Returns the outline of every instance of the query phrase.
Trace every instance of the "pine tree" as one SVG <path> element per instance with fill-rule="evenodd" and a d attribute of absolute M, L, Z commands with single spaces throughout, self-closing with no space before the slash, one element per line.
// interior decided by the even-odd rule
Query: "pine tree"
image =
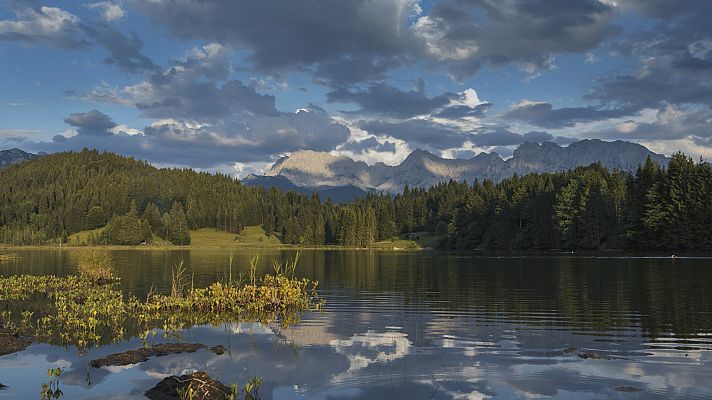
<path fill-rule="evenodd" d="M 153 232 L 159 234 L 162 229 L 161 216 L 160 212 L 157 207 L 154 203 L 149 203 L 146 207 L 144 211 L 143 218 L 149 225 Z"/>
<path fill-rule="evenodd" d="M 189 245 L 191 242 L 191 238 L 188 226 L 183 208 L 181 204 L 177 202 L 174 202 L 171 208 L 170 215 L 170 226 L 169 228 L 170 234 L 169 238 L 170 242 L 176 245 Z"/>
<path fill-rule="evenodd" d="M 107 221 L 105 212 L 103 207 L 99 206 L 93 206 L 89 211 L 86 218 L 86 229 L 91 230 L 99 228 L 104 226 Z"/>
<path fill-rule="evenodd" d="M 578 190 L 578 181 L 571 179 L 559 192 L 556 196 L 556 202 L 554 208 L 554 213 L 557 226 L 566 247 L 571 248 L 575 246 L 577 234 L 576 227 L 577 213 L 578 209 L 575 204 Z"/>

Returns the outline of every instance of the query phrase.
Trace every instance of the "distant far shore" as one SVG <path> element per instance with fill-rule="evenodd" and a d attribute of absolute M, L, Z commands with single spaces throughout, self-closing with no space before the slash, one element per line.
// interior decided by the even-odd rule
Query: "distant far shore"
<path fill-rule="evenodd" d="M 425 233 L 418 236 L 418 240 L 411 240 L 400 238 L 377 242 L 368 247 L 349 246 L 330 244 L 323 245 L 295 244 L 283 243 L 274 235 L 268 235 L 259 227 L 246 227 L 241 234 L 230 233 L 207 228 L 190 231 L 191 245 L 174 245 L 155 236 L 153 243 L 133 245 L 95 244 L 87 240 L 90 234 L 95 235 L 101 234 L 98 230 L 79 232 L 70 236 L 68 242 L 61 245 L 54 243 L 39 245 L 28 245 L 0 244 L 0 250 L 25 249 L 69 249 L 102 248 L 114 250 L 143 250 L 152 251 L 206 249 L 306 250 L 367 250 L 390 251 L 417 251 L 435 247 L 439 237 Z"/>
<path fill-rule="evenodd" d="M 182 246 L 172 245 L 160 245 L 156 244 L 144 245 L 52 245 L 22 245 L 0 244 L 0 251 L 5 250 L 22 250 L 45 249 L 60 250 L 64 249 L 69 250 L 75 250 L 93 248 L 100 248 L 112 250 L 178 251 L 183 250 L 208 249 L 244 249 L 267 250 L 356 250 L 397 251 L 418 251 L 427 250 L 433 248 L 417 246 L 410 247 L 388 246 L 377 244 L 370 247 L 358 247 L 334 245 L 322 245 L 318 246 L 310 245 L 296 245 L 284 244 L 274 245 L 234 244 L 230 246 L 218 245 L 186 245 Z"/>

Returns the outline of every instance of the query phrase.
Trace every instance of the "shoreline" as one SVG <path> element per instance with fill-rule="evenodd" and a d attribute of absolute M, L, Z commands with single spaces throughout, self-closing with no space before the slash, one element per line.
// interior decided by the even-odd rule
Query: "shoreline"
<path fill-rule="evenodd" d="M 419 251 L 432 250 L 432 248 L 423 247 L 409 248 L 377 246 L 373 247 L 357 247 L 333 245 L 309 246 L 281 244 L 283 245 L 261 246 L 256 246 L 251 244 L 227 246 L 219 245 L 190 245 L 184 246 L 138 245 L 134 246 L 114 245 L 71 245 L 67 246 L 49 245 L 16 245 L 0 244 L 0 251 L 7 250 L 76 250 L 98 248 L 112 250 L 132 250 L 155 251 L 169 251 L 192 250 L 206 249 L 213 250 L 243 249 L 256 250 L 350 250 L 373 251 L 388 251 L 392 252 L 411 251 Z"/>
<path fill-rule="evenodd" d="M 139 245 L 135 246 L 113 245 L 74 245 L 68 246 L 46 245 L 16 245 L 0 244 L 0 254 L 14 251 L 31 250 L 39 250 L 78 251 L 84 249 L 105 249 L 113 251 L 142 251 L 153 252 L 162 251 L 227 250 L 299 251 L 334 251 L 345 250 L 349 251 L 405 253 L 410 252 L 439 251 L 447 253 L 464 254 L 497 258 L 546 258 L 554 256 L 559 257 L 571 256 L 573 258 L 639 258 L 662 259 L 712 259 L 712 253 L 696 252 L 676 252 L 616 249 L 571 251 L 559 249 L 539 250 L 496 250 L 474 249 L 464 250 L 435 248 L 424 246 L 413 248 L 377 246 L 373 247 L 356 247 L 333 245 L 309 246 L 283 244 L 267 246 L 258 246 L 251 244 L 238 244 L 230 246 L 218 245 L 195 245 L 179 246 Z"/>

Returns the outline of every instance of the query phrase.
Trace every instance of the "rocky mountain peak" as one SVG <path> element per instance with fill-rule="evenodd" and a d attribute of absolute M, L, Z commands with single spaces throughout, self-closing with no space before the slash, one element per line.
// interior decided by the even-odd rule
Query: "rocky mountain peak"
<path fill-rule="evenodd" d="M 504 161 L 497 153 L 481 153 L 470 159 L 444 159 L 422 149 L 415 149 L 400 165 L 390 166 L 380 163 L 371 166 L 344 156 L 335 156 L 325 152 L 300 151 L 279 160 L 266 175 L 271 176 L 284 176 L 297 186 L 306 187 L 328 186 L 337 187 L 352 185 L 358 188 L 394 193 L 402 191 L 405 186 L 426 188 L 448 180 L 466 181 L 485 180 L 499 181 L 517 174 L 556 172 L 600 162 L 609 169 L 616 168 L 633 171 L 649 157 L 663 166 L 667 165 L 667 157 L 653 153 L 641 145 L 623 141 L 609 142 L 593 139 L 579 141 L 565 147 L 550 142 L 538 143 L 524 143 L 515 150 L 512 158 Z"/>
<path fill-rule="evenodd" d="M 0 150 L 0 168 L 13 164 L 29 160 L 37 157 L 40 155 L 25 152 L 17 148 L 13 148 L 6 150 Z"/>

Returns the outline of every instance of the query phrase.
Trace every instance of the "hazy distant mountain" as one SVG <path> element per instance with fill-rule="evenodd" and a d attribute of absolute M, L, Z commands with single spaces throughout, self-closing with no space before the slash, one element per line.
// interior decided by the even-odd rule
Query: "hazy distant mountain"
<path fill-rule="evenodd" d="M 271 176 L 259 176 L 251 174 L 241 180 L 244 185 L 251 186 L 257 186 L 267 188 L 275 187 L 285 192 L 294 191 L 310 195 L 315 192 L 319 194 L 320 199 L 324 201 L 330 198 L 334 203 L 350 202 L 357 198 L 363 198 L 367 195 L 366 191 L 350 184 L 341 186 L 330 186 L 304 187 L 298 186 L 293 183 L 287 178 L 281 175 Z"/>
<path fill-rule="evenodd" d="M 547 142 L 541 144 L 525 143 L 518 147 L 510 159 L 504 160 L 495 153 L 481 153 L 470 159 L 444 159 L 420 149 L 414 151 L 398 166 L 388 166 L 382 163 L 371 165 L 342 156 L 334 156 L 325 152 L 299 151 L 277 161 L 264 177 L 283 177 L 297 187 L 318 187 L 322 186 L 339 187 L 351 185 L 366 190 L 375 190 L 395 193 L 401 191 L 405 186 L 426 188 L 441 182 L 451 180 L 472 182 L 476 179 L 499 181 L 517 174 L 564 171 L 598 162 L 610 169 L 616 168 L 633 171 L 649 156 L 664 167 L 669 161 L 664 155 L 654 153 L 641 145 L 623 141 L 607 142 L 594 139 L 575 142 L 566 147 Z"/>
<path fill-rule="evenodd" d="M 35 158 L 39 156 L 39 155 L 28 153 L 18 149 L 14 148 L 15 149 L 4 150 L 0 150 L 0 168 L 6 167 L 6 166 Z"/>
<path fill-rule="evenodd" d="M 295 185 L 287 178 L 283 176 L 261 176 L 250 174 L 241 180 L 241 183 L 248 186 L 255 186 L 267 188 L 275 187 L 285 192 L 292 190 L 295 191 L 299 191 L 303 189 Z"/>

